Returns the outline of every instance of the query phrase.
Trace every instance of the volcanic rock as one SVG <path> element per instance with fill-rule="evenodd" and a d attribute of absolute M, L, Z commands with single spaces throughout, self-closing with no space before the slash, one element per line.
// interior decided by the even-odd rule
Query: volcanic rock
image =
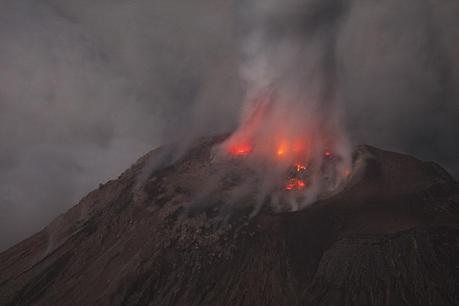
<path fill-rule="evenodd" d="M 219 161 L 214 158 L 214 147 L 224 136 L 198 140 L 187 153 L 176 159 L 169 158 L 172 148 L 164 147 L 148 153 L 117 179 L 102 185 L 38 233 L 0 254 L 0 305 L 334 305 L 459 305 L 459 184 L 437 164 L 367 146 L 358 147 L 355 154 L 355 175 L 341 192 L 298 211 L 275 212 L 265 205 L 254 215 L 252 198 L 234 196 L 233 187 L 247 174 L 238 160 Z M 222 173 L 219 180 L 212 179 Z"/>

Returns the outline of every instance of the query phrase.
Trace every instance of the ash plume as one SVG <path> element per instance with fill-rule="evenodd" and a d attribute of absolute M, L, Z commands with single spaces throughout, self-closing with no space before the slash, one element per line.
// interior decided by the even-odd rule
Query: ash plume
<path fill-rule="evenodd" d="M 263 175 L 268 179 L 283 174 L 289 166 L 300 163 L 310 172 L 309 176 L 314 179 L 307 183 L 305 204 L 312 203 L 326 189 L 332 190 L 339 187 L 344 179 L 343 173 L 350 168 L 350 145 L 342 120 L 342 102 L 337 74 L 336 48 L 340 25 L 347 16 L 348 2 L 342 1 L 299 1 L 295 0 L 283 1 L 272 0 L 263 2 L 249 1 L 240 10 L 243 14 L 242 19 L 245 26 L 242 36 L 242 55 L 241 74 L 246 86 L 246 95 L 239 128 L 223 146 L 229 148 L 245 145 L 250 147 L 251 154 L 266 159 L 266 165 L 257 167 L 271 169 L 278 167 L 275 163 L 281 163 L 280 169 L 264 171 Z M 321 182 L 324 161 L 323 154 L 327 150 L 333 154 L 337 161 L 328 178 L 334 182 L 325 188 Z M 272 160 L 276 153 L 281 160 Z M 294 204 L 294 209 L 302 207 Z"/>

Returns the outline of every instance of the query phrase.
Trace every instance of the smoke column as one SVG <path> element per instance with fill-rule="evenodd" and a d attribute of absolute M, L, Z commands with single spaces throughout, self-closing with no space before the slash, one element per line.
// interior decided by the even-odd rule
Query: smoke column
<path fill-rule="evenodd" d="M 267 159 L 272 166 L 271 156 L 277 156 L 284 168 L 299 162 L 308 164 L 314 183 L 305 190 L 311 194 L 307 196 L 306 204 L 317 199 L 318 194 L 335 189 L 341 184 L 341 175 L 350 165 L 350 146 L 342 123 L 335 51 L 339 25 L 346 13 L 346 4 L 342 1 L 288 1 L 272 0 L 262 2 L 252 1 L 240 9 L 242 16 L 242 53 L 241 76 L 246 86 L 246 95 L 242 113 L 240 127 L 224 145 L 229 149 L 240 146 L 248 146 L 257 158 Z M 334 182 L 326 187 L 320 181 L 319 176 L 325 176 L 323 166 L 323 152 L 330 151 L 337 159 L 327 179 Z M 286 171 L 276 171 L 279 175 Z"/>

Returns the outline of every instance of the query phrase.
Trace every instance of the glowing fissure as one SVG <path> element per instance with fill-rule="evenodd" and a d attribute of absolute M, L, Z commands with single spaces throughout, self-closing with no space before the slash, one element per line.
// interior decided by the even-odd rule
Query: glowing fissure
<path fill-rule="evenodd" d="M 298 179 L 289 179 L 285 187 L 285 190 L 289 191 L 294 190 L 300 190 L 305 188 L 306 187 L 306 183 L 304 180 Z"/>
<path fill-rule="evenodd" d="M 287 176 L 287 181 L 284 187 L 285 191 L 302 190 L 306 188 L 308 184 L 307 178 L 308 174 L 308 169 L 307 164 L 309 163 L 308 156 L 310 156 L 310 152 L 307 153 L 306 147 L 300 141 L 296 140 L 292 146 L 286 141 L 282 141 L 272 153 L 272 158 L 273 162 L 281 160 L 287 156 L 292 155 L 296 161 L 294 165 L 289 168 L 295 170 Z M 228 148 L 228 152 L 235 157 L 241 157 L 249 155 L 253 149 L 253 145 L 246 143 L 242 144 L 231 144 Z M 325 159 L 334 157 L 330 149 L 324 149 L 323 154 Z M 346 177 L 350 175 L 350 170 L 347 169 L 343 171 L 343 176 Z"/>
<path fill-rule="evenodd" d="M 279 105 L 283 106 L 284 104 L 276 101 L 272 97 L 263 99 L 253 107 L 241 125 L 223 145 L 224 151 L 235 158 L 242 158 L 256 167 L 255 171 L 259 171 L 262 176 L 277 176 L 277 185 L 281 190 L 299 193 L 315 193 L 308 198 L 310 203 L 319 197 L 337 190 L 351 173 L 350 156 L 344 134 L 341 130 L 334 130 L 322 122 L 311 117 L 304 116 L 307 120 L 302 120 L 302 109 L 287 111 L 280 110 Z M 325 117 L 317 115 L 318 118 Z"/>
<path fill-rule="evenodd" d="M 244 156 L 248 154 L 252 151 L 252 146 L 248 144 L 238 144 L 231 146 L 230 151 L 231 154 L 237 156 Z"/>

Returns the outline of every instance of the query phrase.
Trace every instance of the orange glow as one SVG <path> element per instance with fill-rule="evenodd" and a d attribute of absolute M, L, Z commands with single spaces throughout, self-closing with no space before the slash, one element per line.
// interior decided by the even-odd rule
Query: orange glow
<path fill-rule="evenodd" d="M 306 170 L 306 166 L 302 164 L 296 164 L 296 171 L 298 172 L 302 172 L 300 171 Z"/>
<path fill-rule="evenodd" d="M 281 138 L 277 140 L 277 145 L 275 153 L 278 157 L 283 157 L 281 158 L 287 157 L 298 161 L 302 163 L 309 160 L 310 152 L 310 144 L 309 140 L 305 139 L 299 138 L 292 140 L 287 138 Z"/>
<path fill-rule="evenodd" d="M 351 171 L 346 171 L 348 164 L 338 149 L 339 141 L 335 141 L 335 136 L 341 136 L 341 132 L 335 129 L 334 122 L 323 124 L 322 119 L 317 119 L 309 113 L 310 109 L 301 107 L 304 101 L 300 103 L 287 104 L 296 94 L 290 95 L 282 90 L 278 91 L 277 86 L 269 87 L 263 90 L 251 93 L 247 98 L 239 127 L 222 145 L 224 157 L 231 156 L 233 160 L 250 167 L 264 168 L 259 172 L 261 174 L 272 167 L 272 175 L 280 176 L 276 190 L 308 190 L 319 181 L 318 189 L 322 189 L 321 180 L 315 178 L 319 175 L 333 176 L 330 185 L 339 180 L 334 180 L 335 176 L 339 176 L 342 180 L 351 175 Z M 285 104 L 293 108 L 284 108 Z M 324 185 L 329 185 L 328 180 Z"/>
<path fill-rule="evenodd" d="M 270 101 L 269 97 L 263 97 L 258 100 L 255 107 L 250 111 L 240 127 L 236 132 L 232 134 L 230 138 L 226 141 L 224 145 L 227 151 L 231 154 L 237 156 L 244 156 L 252 153 L 253 149 L 254 142 L 252 141 L 257 131 L 261 129 L 261 125 L 268 109 L 267 107 Z"/>
<path fill-rule="evenodd" d="M 288 152 L 289 147 L 287 142 L 286 141 L 282 141 L 277 147 L 277 151 L 276 151 L 278 156 L 285 156 Z"/>
<path fill-rule="evenodd" d="M 283 148 L 279 148 L 277 151 L 277 155 L 280 156 L 286 155 L 285 154 L 285 150 Z"/>
<path fill-rule="evenodd" d="M 252 147 L 248 144 L 243 144 L 241 145 L 235 145 L 230 148 L 230 150 L 229 150 L 232 155 L 241 156 L 247 155 L 247 154 L 251 153 L 252 149 Z"/>
<path fill-rule="evenodd" d="M 297 139 L 294 141 L 292 147 L 293 147 L 293 151 L 297 154 L 301 154 L 308 153 L 308 149 L 311 146 L 310 141 L 306 136 L 305 138 Z"/>
<path fill-rule="evenodd" d="M 288 181 L 285 187 L 285 190 L 289 191 L 294 190 L 304 189 L 306 186 L 306 182 L 303 180 L 294 178 L 289 180 Z"/>

